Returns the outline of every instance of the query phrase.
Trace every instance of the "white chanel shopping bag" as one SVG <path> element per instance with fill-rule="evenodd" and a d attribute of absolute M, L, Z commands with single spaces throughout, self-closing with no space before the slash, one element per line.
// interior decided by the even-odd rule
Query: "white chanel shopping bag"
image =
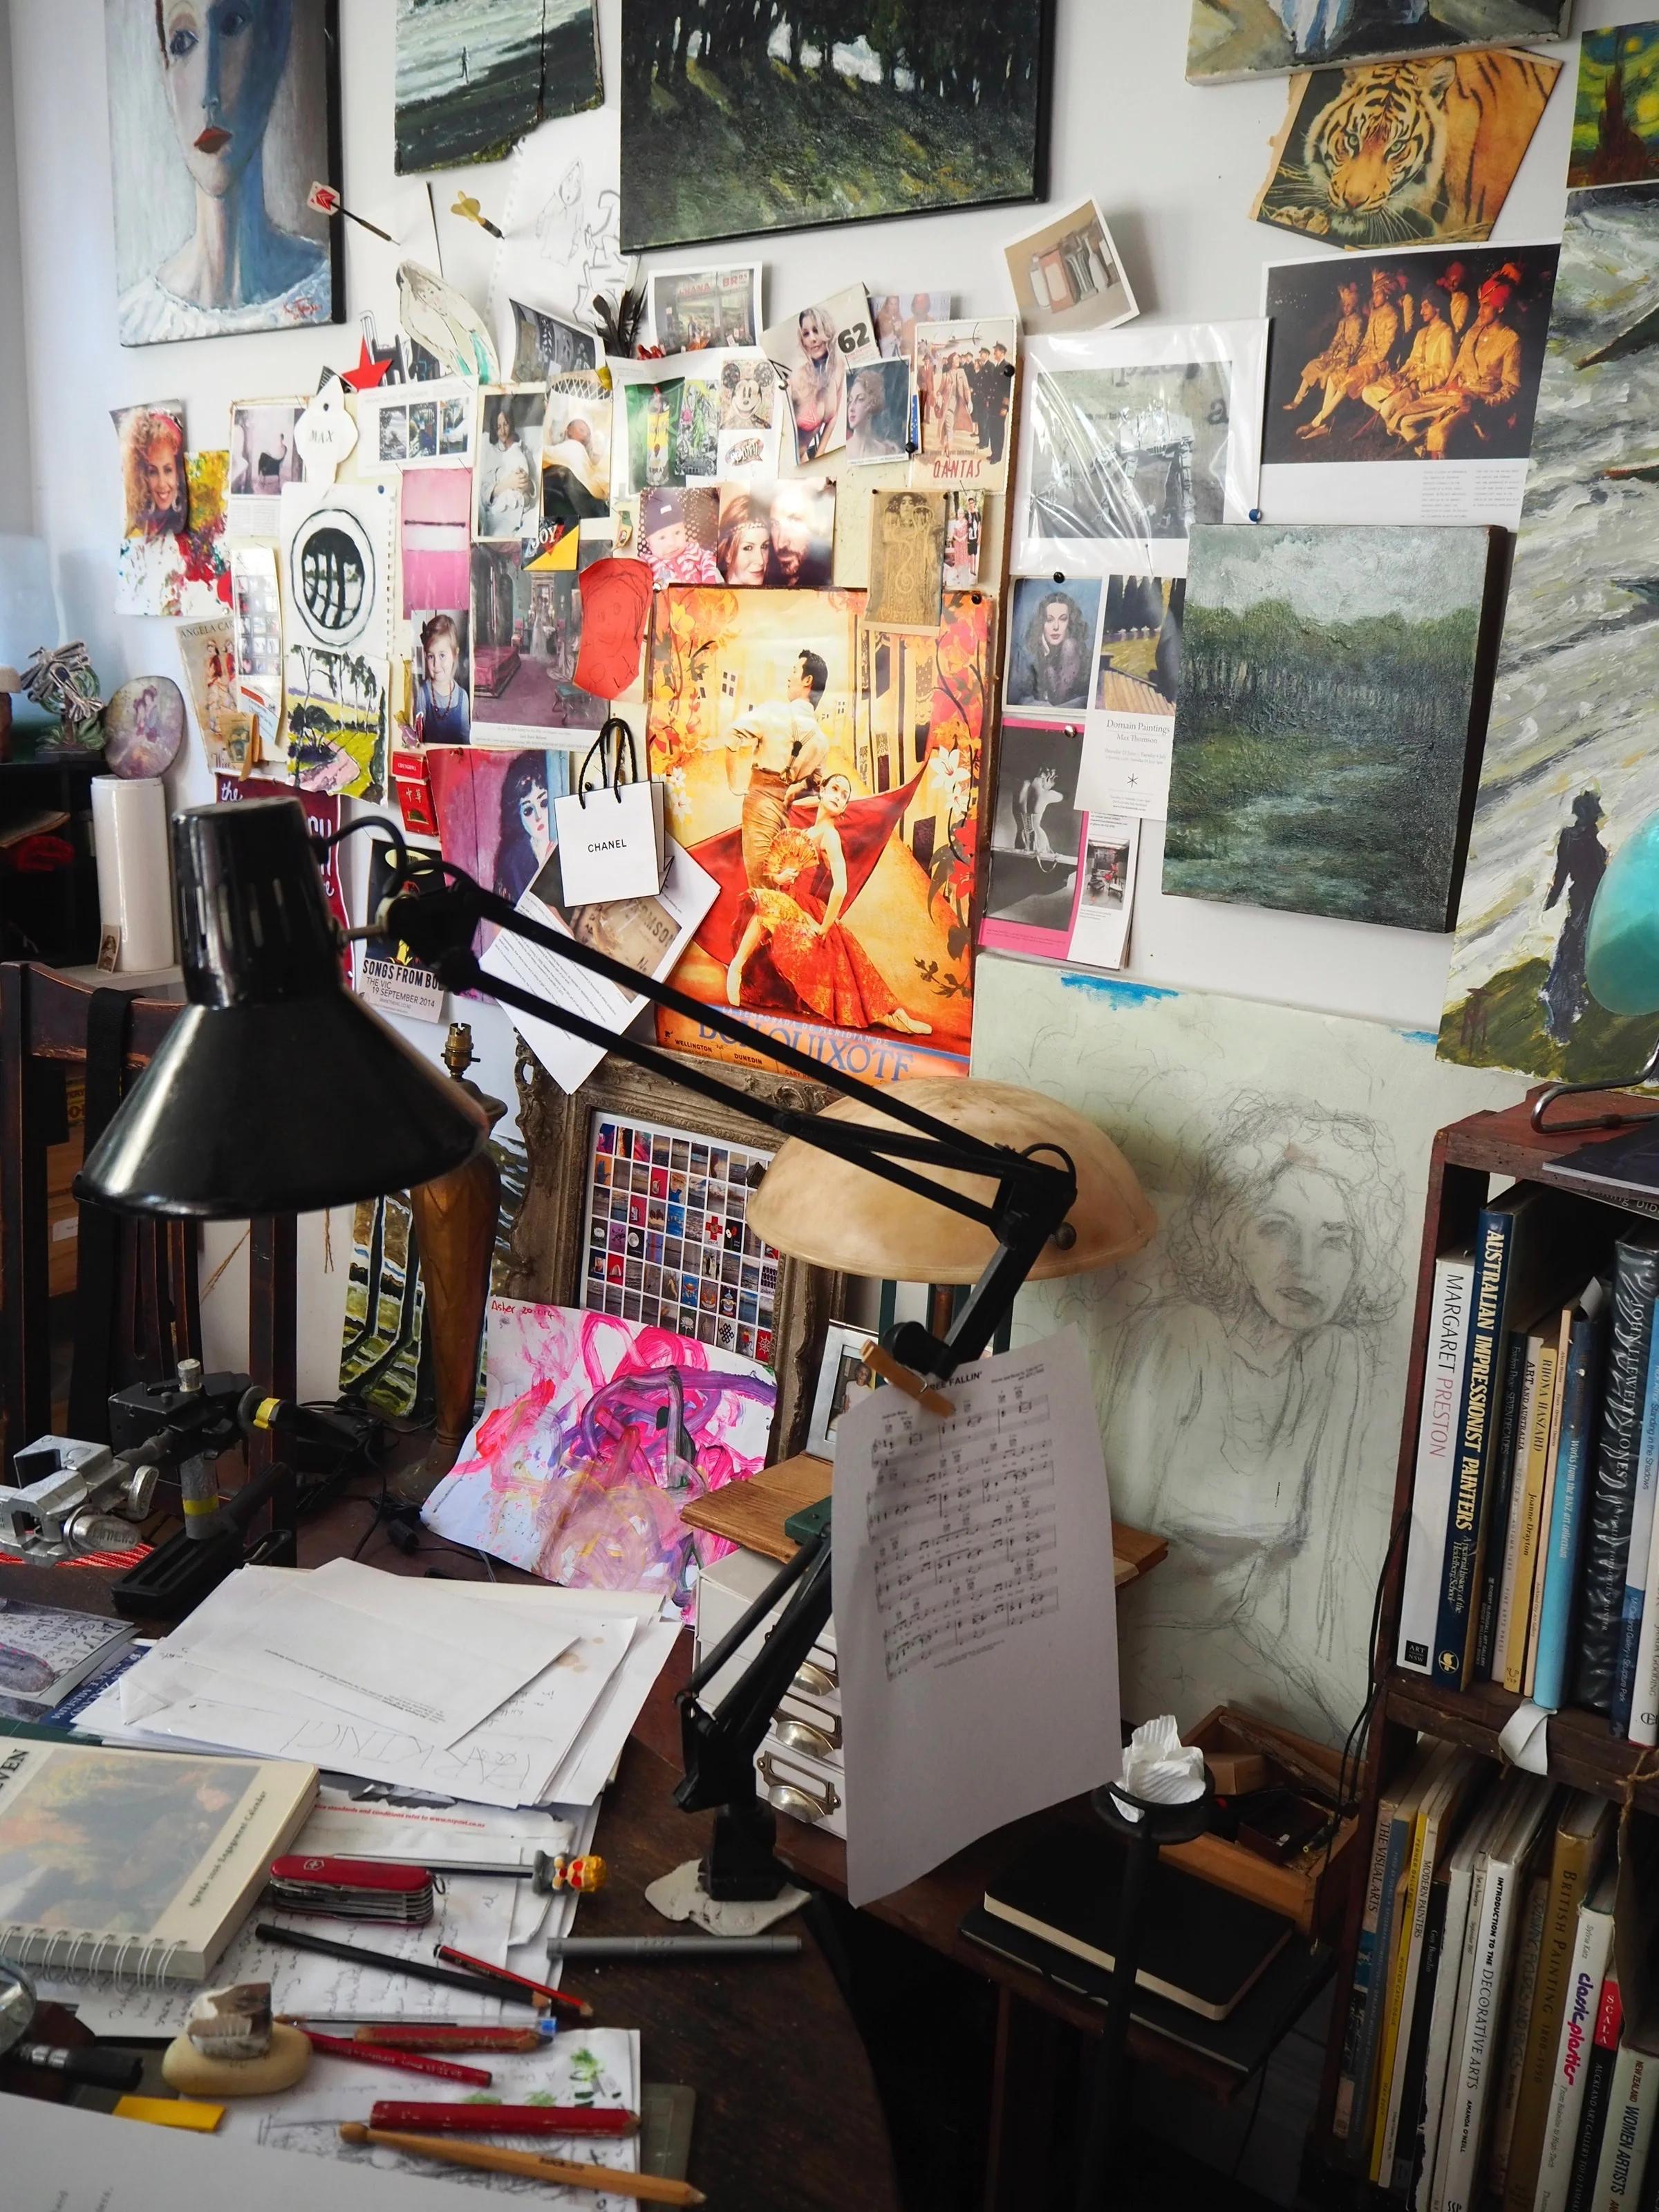
<path fill-rule="evenodd" d="M 555 802 L 561 877 L 565 899 L 573 907 L 629 897 L 656 896 L 663 888 L 668 857 L 664 815 L 665 787 L 659 781 L 639 781 L 634 734 L 623 720 L 614 716 L 605 722 L 582 763 L 574 793 Z M 589 788 L 588 774 L 597 763 L 599 782 Z M 628 777 L 623 775 L 624 750 L 628 760 Z"/>

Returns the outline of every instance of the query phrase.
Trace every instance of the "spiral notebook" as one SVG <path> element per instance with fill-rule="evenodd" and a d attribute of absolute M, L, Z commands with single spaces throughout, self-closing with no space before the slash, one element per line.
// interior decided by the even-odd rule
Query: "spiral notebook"
<path fill-rule="evenodd" d="M 63 1978 L 108 1978 L 135 1984 L 201 1981 L 242 1923 L 265 1881 L 270 1862 L 292 1842 L 316 1801 L 318 1771 L 300 1764 L 41 1741 L 0 1740 L 0 1956 Z"/>

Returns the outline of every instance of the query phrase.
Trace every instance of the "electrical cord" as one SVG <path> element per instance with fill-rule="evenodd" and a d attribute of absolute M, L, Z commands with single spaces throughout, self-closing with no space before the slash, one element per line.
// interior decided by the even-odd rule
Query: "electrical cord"
<path fill-rule="evenodd" d="M 1253 2136 L 1262 2105 L 1269 2060 L 1264 2057 L 1258 2071 L 1256 2087 L 1246 2127 L 1227 2176 L 1231 2183 L 1237 2180 Z"/>

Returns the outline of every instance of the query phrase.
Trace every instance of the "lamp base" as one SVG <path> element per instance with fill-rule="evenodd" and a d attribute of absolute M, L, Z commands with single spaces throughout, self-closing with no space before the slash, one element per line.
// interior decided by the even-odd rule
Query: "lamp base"
<path fill-rule="evenodd" d="M 791 1877 L 775 1856 L 776 1818 L 769 1805 L 756 1800 L 719 1808 L 709 1849 L 699 1864 L 699 1880 L 705 1893 L 716 1901 L 758 1902 L 777 1898 Z"/>

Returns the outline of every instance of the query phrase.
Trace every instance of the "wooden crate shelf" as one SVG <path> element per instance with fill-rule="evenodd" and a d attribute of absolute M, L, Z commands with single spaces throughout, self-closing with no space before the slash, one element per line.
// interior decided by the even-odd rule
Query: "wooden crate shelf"
<path fill-rule="evenodd" d="M 1644 1810 L 1659 1813 L 1659 1756 L 1612 1734 L 1605 1716 L 1569 1707 L 1549 1719 L 1547 1738 L 1548 1768 L 1553 1780 L 1623 1802 L 1632 1796 L 1632 1782 L 1646 1760 L 1644 1778 L 1634 1785 L 1633 1802 Z M 1427 1677 L 1395 1669 L 1388 1679 L 1383 1705 L 1387 1720 L 1456 1744 L 1497 1760 L 1499 1734 L 1522 1699 L 1490 1681 L 1461 1692 L 1441 1686 Z"/>

